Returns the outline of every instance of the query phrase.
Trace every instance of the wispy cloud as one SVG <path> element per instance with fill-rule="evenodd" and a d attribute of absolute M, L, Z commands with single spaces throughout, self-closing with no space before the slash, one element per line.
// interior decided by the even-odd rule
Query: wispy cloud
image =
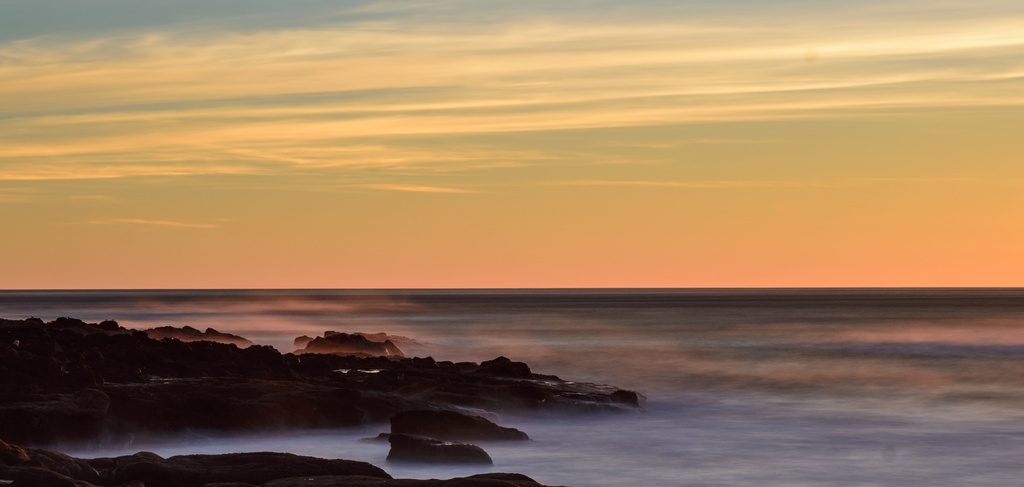
<path fill-rule="evenodd" d="M 171 227 L 194 228 L 218 228 L 218 225 L 195 223 L 191 223 L 172 221 L 156 220 L 107 218 L 87 221 L 85 224 L 94 225 L 141 225 Z"/>
<path fill-rule="evenodd" d="M 202 161 L 210 156 L 193 152 L 194 158 L 189 162 L 186 154 L 160 165 L 160 157 L 157 153 L 150 160 L 139 160 L 150 154 L 129 153 L 125 154 L 112 154 L 69 151 L 64 154 L 53 154 L 43 157 L 13 157 L 8 161 L 0 154 L 0 160 L 5 166 L 0 176 L 1 181 L 32 181 L 110 179 L 134 177 L 211 175 L 249 175 L 262 173 L 256 167 L 238 164 L 232 165 L 222 161 L 218 163 L 206 163 Z M 115 160 L 121 158 L 130 159 L 125 164 L 110 164 L 110 160 Z"/>
<path fill-rule="evenodd" d="M 554 186 L 611 186 L 634 187 L 677 188 L 710 189 L 747 188 L 788 188 L 814 186 L 821 186 L 821 183 L 805 181 L 754 181 L 732 180 L 710 181 L 648 181 L 626 180 L 582 180 L 580 181 L 562 181 L 545 183 Z"/>
<path fill-rule="evenodd" d="M 28 202 L 33 200 L 33 198 L 25 195 L 17 194 L 8 194 L 0 193 L 0 203 L 21 203 Z"/>
<path fill-rule="evenodd" d="M 880 184 L 894 184 L 898 185 L 915 184 L 955 184 L 960 185 L 965 183 L 993 185 L 1012 185 L 1021 184 L 1020 180 L 993 179 L 966 177 L 865 177 L 857 178 L 806 179 L 798 180 L 725 180 L 703 181 L 665 181 L 643 180 L 593 180 L 553 181 L 542 184 L 550 186 L 586 186 L 609 187 L 634 187 L 708 189 L 778 188 L 797 188 L 812 187 L 816 188 L 833 187 L 845 187 Z"/>
<path fill-rule="evenodd" d="M 360 187 L 372 189 L 392 191 L 434 193 L 470 194 L 481 193 L 480 191 L 446 187 L 412 185 L 394 184 L 367 184 Z"/>
<path fill-rule="evenodd" d="M 399 150 L 383 141 L 421 137 L 759 120 L 838 117 L 851 112 L 881 112 L 897 109 L 1024 106 L 1024 95 L 1009 81 L 1021 76 L 1019 60 L 1024 53 L 1021 11 L 992 9 L 999 15 L 979 15 L 968 5 L 950 4 L 941 16 L 919 3 L 900 4 L 919 15 L 879 15 L 878 7 L 851 9 L 842 16 L 824 14 L 770 19 L 681 17 L 677 14 L 634 16 L 627 21 L 521 16 L 499 23 L 478 24 L 480 5 L 458 3 L 464 17 L 440 19 L 392 15 L 383 20 L 339 19 L 339 25 L 247 32 L 164 28 L 158 32 L 122 32 L 86 39 L 46 37 L 1 44 L 0 162 L 7 167 L 0 180 L 103 178 L 139 175 L 268 174 L 279 168 L 456 166 L 485 164 L 495 155 L 460 155 L 454 150 Z"/>
<path fill-rule="evenodd" d="M 82 201 L 105 202 L 115 202 L 119 199 L 117 197 L 110 195 L 70 195 L 66 198 L 75 201 Z"/>

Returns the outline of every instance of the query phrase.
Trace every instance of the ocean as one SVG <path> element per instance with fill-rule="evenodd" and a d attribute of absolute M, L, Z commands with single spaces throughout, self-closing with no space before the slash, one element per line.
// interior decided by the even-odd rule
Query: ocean
<path fill-rule="evenodd" d="M 282 432 L 274 435 L 217 435 L 198 431 L 178 436 L 61 446 L 63 452 L 86 458 L 149 451 L 162 455 L 269 450 L 372 462 L 399 478 L 445 478 L 489 471 L 519 472 L 548 485 L 599 486 L 1001 486 L 1019 484 L 1024 468 L 1024 289 L 610 289 L 606 290 L 308 290 L 0 291 L 0 317 L 17 319 L 35 316 L 48 321 L 64 315 L 91 321 L 114 319 L 125 327 L 142 329 L 165 325 L 215 328 L 290 352 L 297 335 L 317 336 L 328 330 L 399 335 L 410 339 L 402 348 L 407 356 L 432 356 L 439 360 L 479 362 L 503 355 L 529 364 L 535 373 L 554 374 L 566 380 L 615 385 L 644 395 L 642 412 L 564 415 L 500 414 L 491 418 L 529 433 L 533 441 L 521 444 L 481 443 L 495 460 L 493 468 L 387 464 L 387 444 L 359 440 L 387 430 L 386 424 L 351 429 Z"/>

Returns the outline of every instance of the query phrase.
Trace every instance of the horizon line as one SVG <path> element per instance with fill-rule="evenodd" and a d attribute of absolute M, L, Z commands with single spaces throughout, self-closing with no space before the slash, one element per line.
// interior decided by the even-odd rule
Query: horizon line
<path fill-rule="evenodd" d="M 646 287 L 637 287 L 386 287 L 374 288 L 344 287 L 334 288 L 330 287 L 258 288 L 229 287 L 217 288 L 41 288 L 26 288 L 0 289 L 0 293 L 9 292 L 86 292 L 90 291 L 107 292 L 142 291 L 375 291 L 379 292 L 392 291 L 600 291 L 681 291 L 720 290 L 734 291 L 749 290 L 919 290 L 1024 290 L 1024 286 L 817 286 L 746 286 L 724 287 Z"/>

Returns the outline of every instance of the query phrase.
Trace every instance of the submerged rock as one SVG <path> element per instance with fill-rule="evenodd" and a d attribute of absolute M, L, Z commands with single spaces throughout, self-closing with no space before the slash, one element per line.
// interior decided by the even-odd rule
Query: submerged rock
<path fill-rule="evenodd" d="M 482 417 L 468 415 L 448 410 L 415 410 L 402 412 L 393 416 L 390 420 L 392 433 L 422 436 L 444 440 L 529 440 L 528 434 L 514 428 L 500 426 Z"/>
<path fill-rule="evenodd" d="M 471 444 L 446 442 L 435 439 L 420 436 L 392 433 L 389 437 L 391 448 L 387 460 L 392 461 L 459 464 L 481 464 L 490 465 L 494 463 L 491 458 L 482 448 Z"/>

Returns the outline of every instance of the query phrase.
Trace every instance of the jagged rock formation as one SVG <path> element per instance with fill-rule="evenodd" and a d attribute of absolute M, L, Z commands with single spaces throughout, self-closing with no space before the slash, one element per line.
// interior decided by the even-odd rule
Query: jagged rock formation
<path fill-rule="evenodd" d="M 362 334 L 352 334 L 329 331 L 324 333 L 323 337 L 317 337 L 305 342 L 304 348 L 295 352 L 297 354 L 315 353 L 320 354 L 331 354 L 345 356 L 370 357 L 404 357 L 401 351 L 391 340 L 375 341 Z M 300 336 L 295 342 L 296 346 L 302 341 Z"/>
<path fill-rule="evenodd" d="M 255 344 L 244 337 L 232 334 L 220 332 L 212 328 L 207 328 L 204 332 L 189 326 L 185 326 L 180 328 L 169 326 L 165 326 L 146 330 L 145 333 L 151 338 L 159 340 L 166 338 L 178 339 L 184 342 L 203 341 L 209 341 L 228 344 L 233 344 L 241 348 L 245 348 Z"/>
<path fill-rule="evenodd" d="M 248 431 L 335 427 L 387 422 L 403 411 L 478 409 L 496 413 L 531 410 L 571 413 L 632 410 L 638 407 L 637 394 L 604 386 L 565 382 L 556 377 L 532 373 L 527 365 L 501 357 L 481 364 L 438 361 L 432 358 L 364 357 L 314 353 L 282 354 L 268 346 L 244 347 L 206 341 L 154 340 L 143 332 L 127 330 L 111 321 L 95 324 L 65 317 L 46 324 L 41 320 L 0 320 L 0 438 L 19 444 L 47 445 L 67 440 L 89 440 L 133 434 L 160 434 L 185 430 Z"/>

